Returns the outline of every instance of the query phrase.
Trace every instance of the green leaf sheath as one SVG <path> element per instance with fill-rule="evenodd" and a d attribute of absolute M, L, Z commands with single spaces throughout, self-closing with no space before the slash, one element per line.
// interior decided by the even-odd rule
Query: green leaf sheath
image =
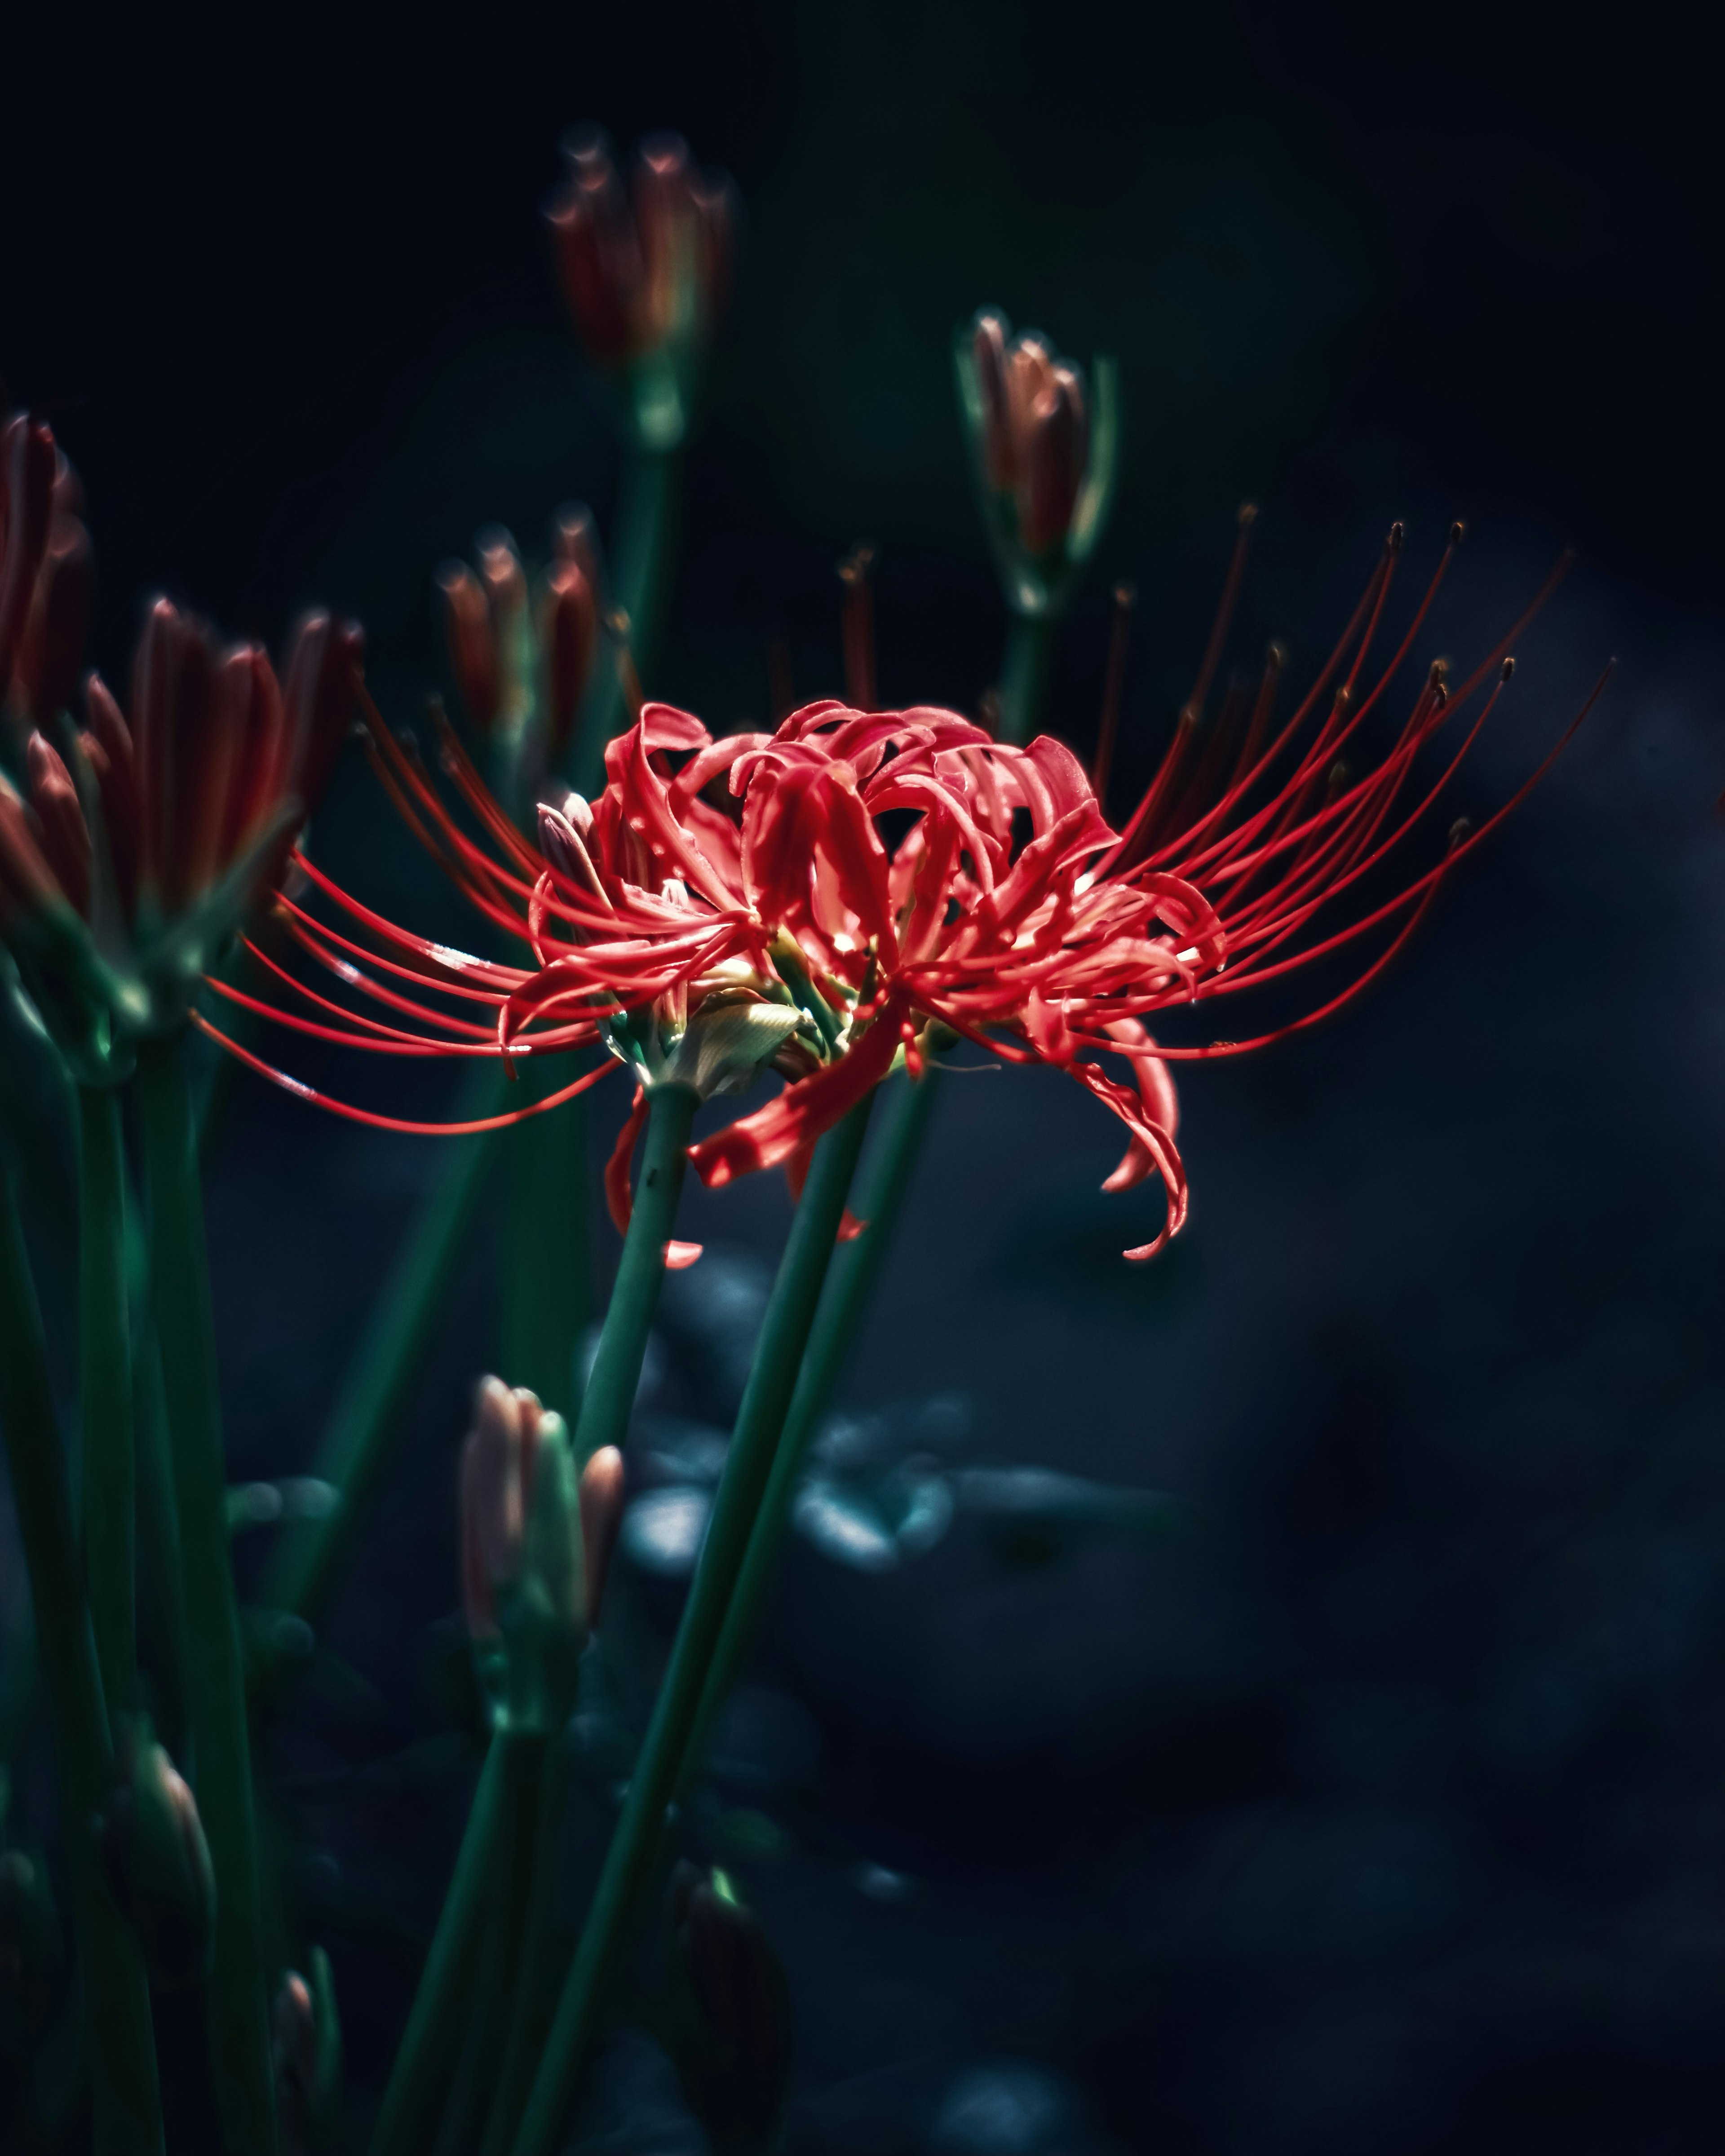
<path fill-rule="evenodd" d="M 39 1307 L 8 1175 L 0 1168 L 0 1418 L 29 1576 L 38 1650 L 48 1690 L 59 1774 L 59 1794 L 93 2052 L 103 2067 L 92 2079 L 95 2156 L 160 2156 L 163 2145 L 148 1989 L 138 1945 L 110 1895 L 98 1860 L 93 1826 L 108 1794 L 114 1759 L 92 1626 L 83 1595 Z"/>
<path fill-rule="evenodd" d="M 698 1099 L 692 1088 L 674 1081 L 651 1089 L 632 1214 L 593 1363 L 583 1397 L 575 1440 L 577 1460 L 583 1464 L 602 1447 L 624 1443 L 663 1276 L 665 1247 L 672 1233 L 686 1164 L 686 1151 Z"/>
<path fill-rule="evenodd" d="M 873 1091 L 818 1145 L 768 1307 L 702 1550 L 665 1673 L 516 2143 L 516 2156 L 554 2156 L 578 2094 L 583 2073 L 610 2008 L 632 1921 L 659 1856 L 662 1825 L 779 1440 L 845 1208 L 873 1099 Z"/>
<path fill-rule="evenodd" d="M 480 1953 L 494 1902 L 506 1837 L 518 1826 L 519 1793 L 533 1786 L 547 1741 L 542 1732 L 505 1727 L 495 1732 L 489 1747 L 448 1892 L 373 2132 L 370 2156 L 424 2156 L 432 2147 L 460 2066 L 465 2024 L 480 1972 Z"/>
<path fill-rule="evenodd" d="M 321 1620 L 336 1578 L 386 1475 L 449 1278 L 467 1245 L 489 1168 L 496 1163 L 493 1132 L 444 1140 L 435 1185 L 422 1199 L 348 1369 L 311 1470 L 341 1492 L 337 1507 L 321 1519 L 284 1528 L 264 1576 L 259 1594 L 265 1607 L 293 1612 L 316 1627 Z M 498 1111 L 504 1085 L 497 1071 L 486 1066 L 465 1090 L 459 1116 L 465 1120 Z"/>
<path fill-rule="evenodd" d="M 585 1099 L 578 1097 L 552 1111 L 529 1118 L 499 1136 L 508 1178 L 501 1370 L 511 1385 L 526 1387 L 572 1424 L 575 1410 L 575 1360 L 589 1304 Z M 528 1098 L 543 1097 L 571 1075 L 557 1058 L 528 1058 L 516 1091 Z"/>
<path fill-rule="evenodd" d="M 493 1740 L 504 1752 L 479 1981 L 463 2083 L 459 2093 L 449 2147 L 456 2156 L 477 2156 L 514 2022 L 527 1987 L 526 1953 L 536 1887 L 538 1814 L 550 1753 L 561 1747 L 561 1727 L 555 1731 L 506 1731 Z"/>
<path fill-rule="evenodd" d="M 110 1089 L 80 1086 L 78 1091 L 80 1140 L 79 1383 L 83 1445 L 81 1513 L 88 1597 L 105 1698 L 117 1710 L 131 1705 L 136 1671 L 136 1477 L 126 1240 L 126 1175 L 118 1093 Z"/>
<path fill-rule="evenodd" d="M 240 1635 L 231 1574 L 213 1325 L 194 1125 L 177 1036 L 148 1040 L 139 1050 L 137 1079 L 143 1135 L 153 1304 L 167 1408 L 188 1635 L 187 1686 L 195 1755 L 195 1787 L 216 1878 L 218 1897 L 213 1969 L 205 1989 L 206 2025 L 218 2118 L 227 2156 L 269 2156 L 276 2143 L 254 1820 Z"/>
<path fill-rule="evenodd" d="M 840 1375 L 869 1302 L 920 1155 L 941 1075 L 932 1068 L 916 1083 L 901 1075 L 886 1088 L 885 1127 L 854 1211 L 868 1224 L 863 1235 L 834 1249 L 775 1456 L 690 1738 L 676 1787 L 680 1796 L 695 1778 L 704 1740 L 753 1642 L 808 1449 Z"/>
<path fill-rule="evenodd" d="M 652 451 L 635 448 L 628 453 L 623 472 L 618 512 L 610 552 L 613 599 L 629 617 L 631 654 L 640 678 L 650 678 L 669 602 L 681 492 L 682 450 Z M 571 783 L 585 796 L 594 797 L 604 786 L 604 751 L 610 740 L 629 722 L 618 669 L 602 649 L 578 716 L 567 765 Z"/>
<path fill-rule="evenodd" d="M 1057 624 L 1050 616 L 1014 614 L 1011 618 L 1004 658 L 1000 695 L 1000 740 L 1019 746 L 1026 745 L 1041 728 L 1048 690 Z"/>

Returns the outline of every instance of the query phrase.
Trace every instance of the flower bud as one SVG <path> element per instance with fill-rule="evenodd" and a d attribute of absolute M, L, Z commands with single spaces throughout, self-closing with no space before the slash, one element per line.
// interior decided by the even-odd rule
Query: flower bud
<path fill-rule="evenodd" d="M 692 2041 L 680 2047 L 677 2062 L 685 2097 L 721 2153 L 759 2148 L 771 2138 L 782 2110 L 791 2064 L 788 1994 L 783 1970 L 757 1917 L 739 1902 L 723 1872 L 704 1876 L 684 1863 L 673 1878 L 671 1894 L 675 1932 L 672 1981 L 686 2021 L 693 2019 Z"/>
<path fill-rule="evenodd" d="M 74 782 L 62 758 L 39 732 L 31 735 L 27 751 L 31 804 L 40 828 L 42 850 L 66 897 L 78 911 L 88 919 L 90 906 L 92 844 Z"/>
<path fill-rule="evenodd" d="M 0 929 L 14 921 L 50 915 L 66 907 L 67 898 L 44 851 L 39 828 L 9 780 L 0 772 Z"/>
<path fill-rule="evenodd" d="M 19 1850 L 0 1852 L 0 2056 L 18 2056 L 42 2033 L 49 2016 L 64 1958 L 60 1932 L 45 1865 Z"/>
<path fill-rule="evenodd" d="M 575 559 L 554 561 L 547 576 L 542 608 L 541 637 L 547 677 L 547 737 L 551 757 L 558 758 L 567 744 L 589 678 L 598 639 L 598 612 L 596 592 L 588 572 Z"/>
<path fill-rule="evenodd" d="M 342 2046 L 328 1956 L 321 1947 L 313 1947 L 309 1958 L 309 1977 L 290 1969 L 284 1974 L 271 2010 L 272 2057 L 278 2113 L 281 2125 L 284 2156 L 307 2156 L 331 2144 L 339 2108 Z"/>
<path fill-rule="evenodd" d="M 121 906 L 129 919 L 136 906 L 140 842 L 140 811 L 136 755 L 131 736 L 118 705 L 99 675 L 91 671 L 85 681 L 86 729 L 80 737 L 80 745 L 97 781 L 105 834 Z"/>
<path fill-rule="evenodd" d="M 37 583 L 49 530 L 57 455 L 54 436 L 47 425 L 23 413 L 13 414 L 0 432 L 0 696 L 8 691 Z"/>
<path fill-rule="evenodd" d="M 167 1989 L 198 1984 L 208 1974 L 213 1946 L 216 1888 L 210 1857 L 193 1794 L 144 1722 L 124 1726 L 119 1748 L 119 1781 L 100 1822 L 100 1854 L 116 1897 L 138 1935 L 152 1979 Z"/>
<path fill-rule="evenodd" d="M 197 834 L 213 813 L 212 803 L 223 797 L 228 771 L 227 741 L 218 737 L 215 716 L 217 658 L 207 626 L 160 597 L 150 605 L 134 664 L 131 710 L 142 808 L 141 883 L 167 912 L 176 912 L 196 891 L 188 871 L 198 849 Z"/>
<path fill-rule="evenodd" d="M 48 722 L 68 707 L 76 684 L 88 629 L 94 575 L 92 552 L 88 533 L 80 521 L 57 514 L 52 519 L 34 593 L 17 653 L 15 685 L 24 711 L 39 723 Z"/>
<path fill-rule="evenodd" d="M 362 677 L 365 642 L 362 629 L 352 620 L 337 623 L 329 613 L 320 610 L 305 613 L 297 623 L 290 650 L 283 690 L 288 762 L 275 798 L 292 792 L 308 814 L 318 808 L 331 781 Z"/>
<path fill-rule="evenodd" d="M 524 1389 L 511 1389 L 495 1376 L 486 1376 L 476 1389 L 473 1427 L 464 1446 L 461 1470 L 461 1530 L 464 1602 L 470 1632 L 476 1641 L 499 1637 L 496 1594 L 518 1582 L 523 1568 L 526 1510 L 531 1497 L 542 1409 L 536 1396 Z"/>
<path fill-rule="evenodd" d="M 622 1453 L 614 1445 L 597 1450 L 582 1471 L 579 1486 L 579 1510 L 585 1571 L 585 1620 L 589 1630 L 597 1629 L 606 1578 L 624 1509 L 626 1473 Z"/>

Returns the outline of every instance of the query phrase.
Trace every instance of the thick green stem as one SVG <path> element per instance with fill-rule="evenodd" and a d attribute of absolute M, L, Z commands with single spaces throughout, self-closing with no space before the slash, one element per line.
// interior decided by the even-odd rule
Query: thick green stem
<path fill-rule="evenodd" d="M 770 1473 L 690 1737 L 677 1784 L 680 1796 L 694 1779 L 706 1734 L 752 1643 L 774 1570 L 803 1461 L 866 1310 L 918 1158 L 937 1090 L 938 1071 L 931 1069 L 916 1083 L 903 1076 L 891 1082 L 886 1127 L 855 1210 L 868 1224 L 863 1235 L 835 1248 Z"/>
<path fill-rule="evenodd" d="M 660 452 L 636 448 L 627 453 L 610 552 L 614 598 L 629 618 L 630 653 L 639 677 L 650 678 L 668 603 L 680 497 L 682 454 L 680 448 Z M 604 783 L 603 753 L 608 742 L 627 724 L 623 685 L 616 667 L 601 654 L 579 714 L 567 764 L 572 784 L 586 796 L 597 794 Z"/>
<path fill-rule="evenodd" d="M 126 1176 L 118 1095 L 112 1089 L 79 1087 L 80 1145 L 79 1376 L 82 1438 L 82 1523 L 88 1597 L 105 1698 L 116 1711 L 131 1705 L 136 1672 L 136 1478 L 126 1240 Z"/>
<path fill-rule="evenodd" d="M 151 1291 L 165 1393 L 188 1630 L 188 1691 L 195 1753 L 195 1785 L 218 1887 L 213 1961 L 205 1992 L 206 2025 L 218 2118 L 227 2156 L 270 2156 L 276 2138 L 242 1647 L 231 1573 L 213 1334 L 194 1126 L 177 1037 L 147 1041 L 139 1051 L 138 1074 L 149 1219 Z"/>
<path fill-rule="evenodd" d="M 1000 688 L 1000 739 L 1020 746 L 1027 744 L 1040 729 L 1046 701 L 1057 624 L 1050 616 L 1014 614 L 1009 624 Z"/>
<path fill-rule="evenodd" d="M 457 2156 L 477 2156 L 521 1998 L 527 1988 L 526 1954 L 534 1894 L 540 1802 L 550 1754 L 561 1747 L 561 1728 L 552 1733 L 511 1731 L 495 1741 L 505 1749 L 482 1958 L 479 1968 L 479 1996 L 468 2048 L 465 2078 L 446 2146 Z"/>
<path fill-rule="evenodd" d="M 356 1351 L 311 1469 L 337 1490 L 340 1501 L 321 1520 L 284 1529 L 263 1578 L 259 1596 L 264 1607 L 290 1611 L 316 1626 L 321 1619 L 335 1579 L 386 1473 L 450 1274 L 465 1246 L 494 1153 L 491 1132 L 449 1140 L 439 1179 L 421 1203 Z M 465 1090 L 463 1119 L 495 1111 L 503 1082 L 489 1067 Z"/>
<path fill-rule="evenodd" d="M 138 1537 L 144 1564 L 141 1599 L 144 1666 L 151 1683 L 155 1719 L 160 1739 L 182 1764 L 189 1759 L 190 1712 L 187 1699 L 188 1636 L 163 1382 L 153 1322 L 146 1308 L 134 1333 L 136 1343 L 133 1361 Z"/>
<path fill-rule="evenodd" d="M 598 1449 L 624 1443 L 663 1276 L 665 1247 L 671 1235 L 686 1164 L 686 1150 L 698 1099 L 692 1088 L 674 1082 L 655 1087 L 649 1093 L 649 1111 L 633 1210 L 593 1365 L 583 1395 L 574 1445 L 578 1459 L 583 1463 Z"/>
<path fill-rule="evenodd" d="M 509 1794 L 529 1758 L 542 1757 L 543 1735 L 506 1727 L 495 1733 L 487 1753 L 449 1886 L 374 2129 L 371 2156 L 422 2156 L 429 2148 L 459 2066 L 464 2018 L 478 1974 L 477 1958 L 491 1901 L 502 1835 L 510 1816 Z"/>
<path fill-rule="evenodd" d="M 551 1112 L 531 1117 L 501 1135 L 508 1176 L 504 1281 L 502 1370 L 511 1385 L 526 1386 L 571 1423 L 576 1412 L 575 1358 L 588 1310 L 588 1222 L 585 1183 L 587 1122 L 584 1099 L 578 1098 Z M 539 1098 L 567 1078 L 554 1059 L 528 1059 L 521 1086 Z"/>
<path fill-rule="evenodd" d="M 37 1299 L 8 1174 L 0 1168 L 0 1416 L 29 1578 L 39 1653 L 47 1684 L 58 1759 L 63 1826 L 97 2074 L 92 2076 L 95 2156 L 161 2156 L 162 2136 L 148 1989 L 141 1953 L 102 1876 L 93 1829 L 108 1796 L 113 1767 L 111 1741 L 90 1614 L 82 1594 Z"/>
<path fill-rule="evenodd" d="M 586 2065 L 610 2006 L 634 1913 L 658 1856 L 663 1823 L 780 1435 L 841 1219 L 873 1099 L 873 1091 L 818 1146 L 775 1282 L 701 1555 L 665 1673 L 516 2143 L 516 2156 L 552 2156 L 570 2114 Z"/>
<path fill-rule="evenodd" d="M 548 1747 L 541 1775 L 533 1851 L 529 1922 L 521 1951 L 520 1974 L 506 2043 L 486 2125 L 481 2156 L 508 2156 L 555 2005 L 558 1969 L 555 1958 L 555 1875 L 567 1776 L 567 1751 L 559 1741 Z"/>

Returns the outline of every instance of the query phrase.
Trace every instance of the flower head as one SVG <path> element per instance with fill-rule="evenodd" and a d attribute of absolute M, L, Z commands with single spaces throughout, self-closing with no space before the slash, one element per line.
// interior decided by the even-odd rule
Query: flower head
<path fill-rule="evenodd" d="M 527 576 L 510 534 L 499 526 L 480 535 L 477 572 L 461 562 L 447 562 L 437 575 L 452 670 L 469 720 L 480 735 L 494 737 L 506 757 L 519 758 L 528 745 L 523 737 L 533 729 L 532 759 L 540 767 L 557 762 L 567 747 L 598 650 L 602 574 L 593 519 L 584 507 L 562 511 L 554 526 L 554 556 L 531 601 Z"/>
<path fill-rule="evenodd" d="M 284 902 L 301 949 L 414 1025 L 382 1024 L 280 977 L 342 1024 L 275 1013 L 298 1029 L 398 1054 L 536 1054 L 595 1045 L 632 1067 L 644 1086 L 680 1081 L 705 1094 L 731 1090 L 768 1063 L 788 1081 L 781 1096 L 693 1147 L 690 1160 L 711 1186 L 776 1163 L 797 1176 L 814 1141 L 900 1061 L 916 1077 L 936 1041 L 955 1034 L 1010 1062 L 1040 1062 L 1070 1075 L 1119 1118 L 1128 1142 L 1109 1189 L 1160 1176 L 1168 1203 L 1162 1233 L 1127 1255 L 1153 1255 L 1183 1224 L 1188 1200 L 1169 1063 L 1240 1054 L 1329 1014 L 1378 975 L 1425 910 L 1445 873 L 1498 818 L 1384 895 L 1376 875 L 1435 802 L 1508 677 L 1503 646 L 1459 684 L 1434 668 L 1378 758 L 1351 771 L 1435 593 L 1438 578 L 1382 674 L 1365 676 L 1400 548 L 1396 533 L 1332 656 L 1295 713 L 1272 725 L 1277 661 L 1235 731 L 1202 727 L 1203 681 L 1148 791 L 1121 829 L 1110 824 L 1077 758 L 1050 737 L 1015 748 L 948 710 L 863 712 L 829 701 L 798 711 L 774 732 L 714 738 L 691 715 L 655 704 L 608 747 L 603 796 L 542 807 L 536 849 L 503 818 L 451 740 L 449 764 L 490 844 L 469 838 L 418 762 L 378 727 L 371 749 L 385 783 L 482 914 L 526 943 L 532 963 L 511 967 L 452 952 L 382 920 L 306 864 L 315 886 L 382 948 L 382 978 L 366 946 Z M 1146 1027 L 1355 948 L 1376 930 L 1388 944 L 1316 1009 L 1252 1040 L 1176 1045 Z M 1484 701 L 1450 757 L 1415 783 L 1416 765 L 1481 690 Z M 620 1214 L 637 1113 L 607 1183 Z M 423 991 L 491 1014 L 444 1019 Z"/>
<path fill-rule="evenodd" d="M 1021 615 L 1057 613 L 1065 604 L 1076 574 L 1099 541 L 1111 498 L 1117 438 L 1116 372 L 1111 359 L 1097 359 L 1091 382 L 1034 330 L 1013 336 L 1004 316 L 985 308 L 957 336 L 954 350 L 960 403 L 968 434 L 985 522 L 1000 565 L 1009 603 Z"/>
<path fill-rule="evenodd" d="M 729 182 L 721 176 L 700 172 L 680 136 L 666 132 L 646 139 L 638 151 L 631 189 L 625 190 L 602 131 L 582 129 L 567 139 L 566 181 L 547 208 L 559 279 L 579 334 L 595 364 L 628 378 L 634 424 L 649 448 L 673 447 L 686 429 L 691 395 L 728 293 L 736 218 Z"/>

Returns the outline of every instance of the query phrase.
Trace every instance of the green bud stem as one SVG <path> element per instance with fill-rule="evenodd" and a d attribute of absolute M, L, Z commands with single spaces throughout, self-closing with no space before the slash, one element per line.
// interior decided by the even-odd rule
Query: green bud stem
<path fill-rule="evenodd" d="M 556 1937 L 554 1881 L 567 1777 L 567 1753 L 562 1743 L 548 1746 L 540 1778 L 527 1924 L 504 2052 L 485 2128 L 481 2156 L 508 2156 L 555 2006 L 558 1970 Z"/>
<path fill-rule="evenodd" d="M 59 1794 L 92 2047 L 100 2069 L 92 2075 L 95 2156 L 161 2156 L 163 2142 L 148 1989 L 140 1949 L 108 1891 L 99 1862 L 93 1827 L 110 1794 L 114 1755 L 93 1630 L 81 1587 L 39 1306 L 8 1174 L 0 1168 L 0 1418 L 30 1583 L 38 1650 L 47 1686 L 59 1771 Z"/>
<path fill-rule="evenodd" d="M 79 1384 L 83 1445 L 81 1519 L 90 1614 L 105 1698 L 116 1711 L 130 1706 L 136 1673 L 136 1478 L 126 1242 L 126 1173 L 117 1091 L 81 1085 L 78 1090 L 80 1140 Z"/>
<path fill-rule="evenodd" d="M 636 446 L 627 451 L 610 552 L 614 602 L 628 617 L 630 653 L 639 678 L 649 678 L 664 626 L 680 506 L 683 457 L 680 447 L 656 451 Z M 590 798 L 604 785 L 603 752 L 609 741 L 629 722 L 620 675 L 612 654 L 600 650 L 577 721 L 566 764 L 572 786 Z"/>
<path fill-rule="evenodd" d="M 144 1146 L 152 1298 L 167 1407 L 188 1634 L 187 1689 L 195 1752 L 195 1785 L 218 1887 L 213 1970 L 205 1987 L 206 2028 L 218 2118 L 227 2156 L 271 2156 L 276 2136 L 249 1739 L 240 1634 L 230 1567 L 215 1353 L 194 1124 L 178 1035 L 145 1041 L 139 1051 L 137 1077 Z"/>
<path fill-rule="evenodd" d="M 659 1856 L 663 1824 L 780 1437 L 844 1211 L 874 1097 L 873 1091 L 818 1145 L 771 1296 L 701 1552 L 665 1676 L 515 2146 L 515 2156 L 554 2156 L 578 2092 L 581 2079 L 611 2006 L 634 1917 Z"/>
<path fill-rule="evenodd" d="M 447 1140 L 437 1183 L 422 1199 L 346 1375 L 311 1471 L 340 1491 L 340 1502 L 321 1519 L 285 1528 L 272 1553 L 259 1589 L 263 1607 L 293 1613 L 316 1627 L 344 1560 L 387 1474 L 449 1280 L 466 1245 L 489 1167 L 495 1163 L 491 1132 Z M 465 1090 L 459 1114 L 464 1121 L 497 1111 L 504 1083 L 496 1070 L 484 1065 Z"/>
<path fill-rule="evenodd" d="M 1042 728 L 1058 622 L 1045 613 L 1031 615 L 1015 613 L 1011 616 L 1004 658 L 1000 695 L 999 739 L 1008 743 L 1024 747 Z"/>
<path fill-rule="evenodd" d="M 509 1731 L 495 1741 L 505 1751 L 479 1980 L 479 1995 L 468 2045 L 465 2075 L 455 2108 L 454 2132 L 447 2144 L 456 2156 L 476 2156 L 521 1999 L 528 1989 L 526 1951 L 536 1892 L 548 1896 L 551 1881 L 536 1879 L 541 1799 L 553 1753 L 561 1750 L 561 1724 L 550 1732 Z"/>
<path fill-rule="evenodd" d="M 835 1247 L 770 1472 L 690 1736 L 676 1786 L 680 1799 L 695 1778 L 707 1733 L 753 1642 L 807 1453 L 866 1311 L 920 1153 L 937 1090 L 938 1072 L 930 1068 L 917 1082 L 903 1076 L 890 1082 L 886 1125 L 855 1209 L 867 1224 L 862 1235 Z"/>
<path fill-rule="evenodd" d="M 521 1834 L 524 1803 L 531 1801 L 547 1741 L 545 1732 L 505 1726 L 492 1737 L 432 1944 L 373 2132 L 370 2156 L 420 2156 L 432 2146 L 460 2065 L 463 2029 L 489 1920 L 494 1919 L 500 1871 L 511 1838 Z"/>
<path fill-rule="evenodd" d="M 670 1238 L 686 1165 L 686 1151 L 699 1096 L 687 1086 L 671 1081 L 648 1091 L 649 1111 L 632 1214 L 593 1368 L 583 1396 L 574 1443 L 577 1464 L 583 1464 L 603 1446 L 624 1444 L 663 1276 L 665 1245 Z"/>

